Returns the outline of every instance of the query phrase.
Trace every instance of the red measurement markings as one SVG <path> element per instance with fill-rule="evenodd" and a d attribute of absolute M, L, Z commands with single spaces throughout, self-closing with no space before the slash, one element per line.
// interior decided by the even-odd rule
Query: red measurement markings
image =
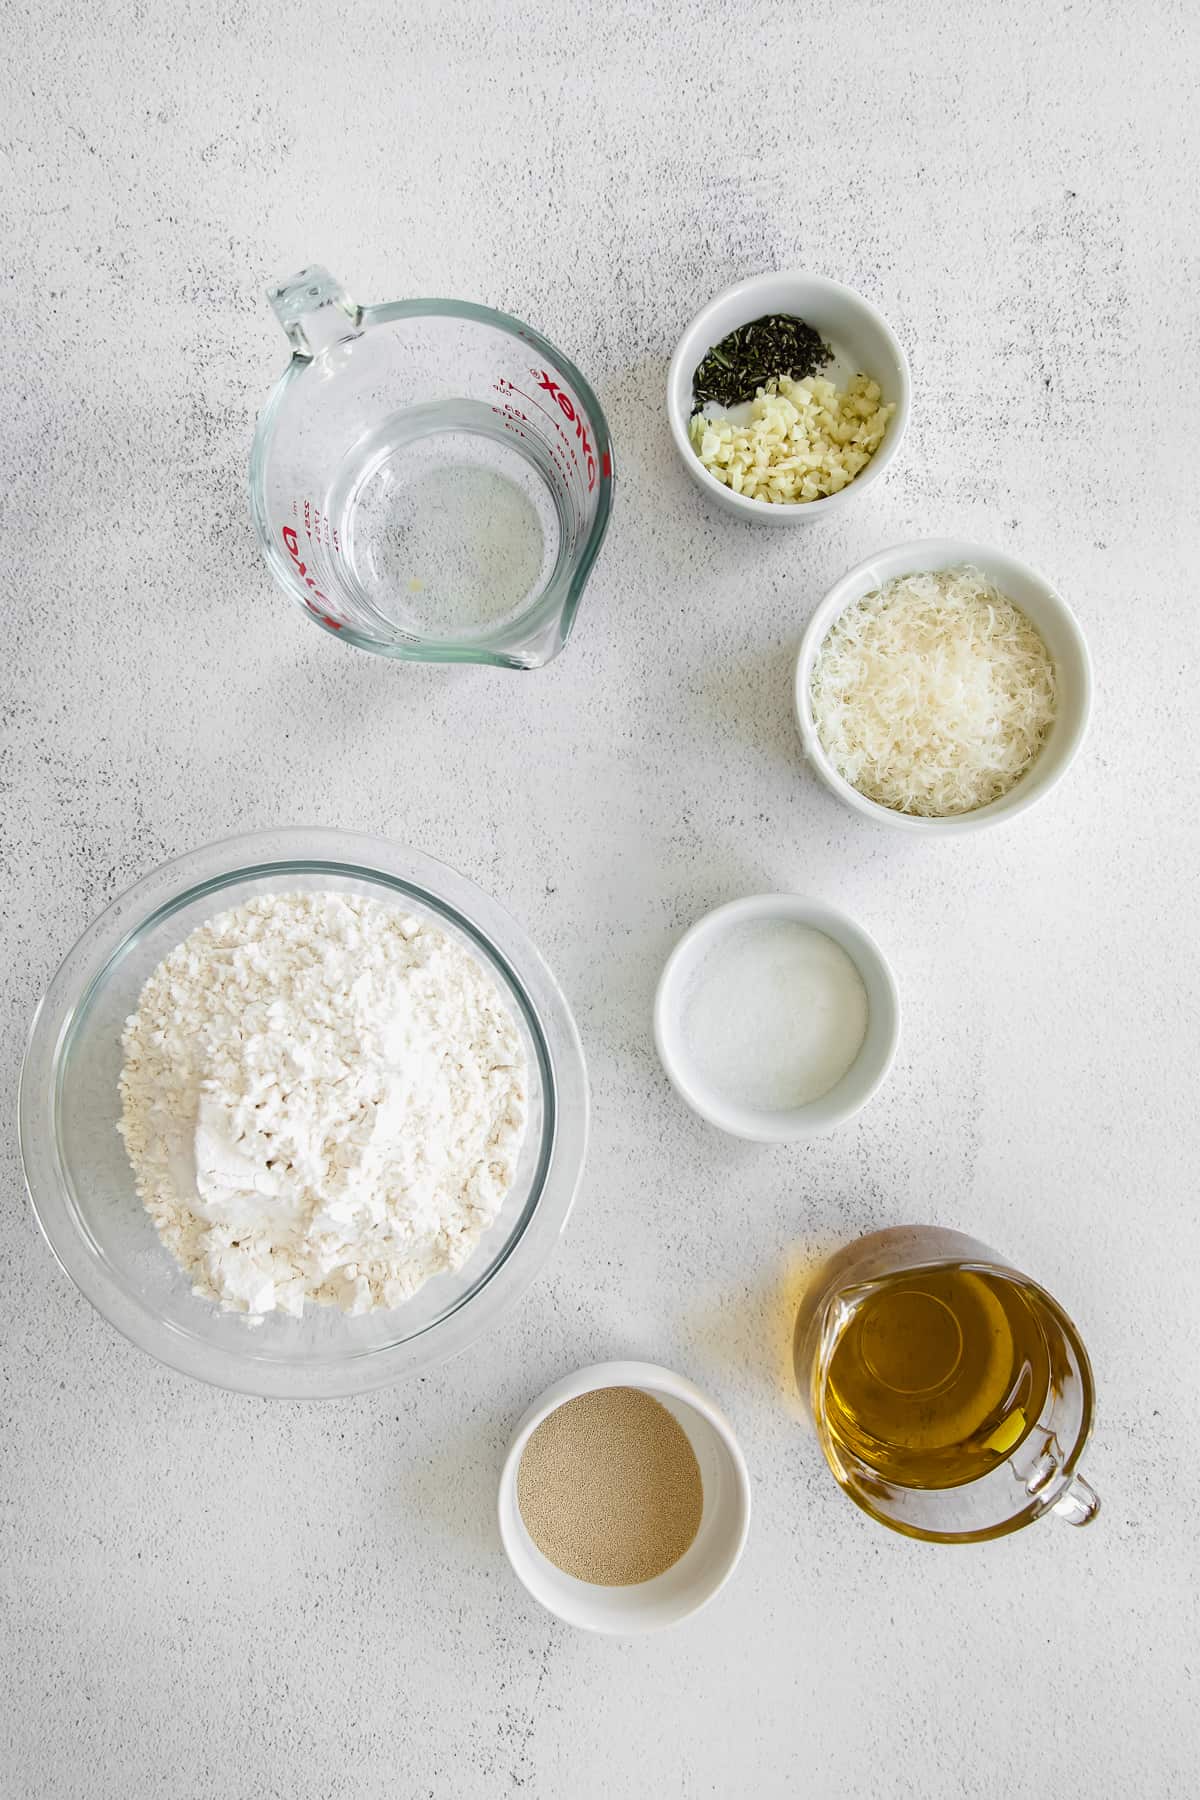
<path fill-rule="evenodd" d="M 530 372 L 539 385 L 539 390 L 553 397 L 557 411 L 552 411 L 535 396 L 518 387 L 508 378 L 500 377 L 493 384 L 494 391 L 501 395 L 518 396 L 554 425 L 554 435 L 567 450 L 571 466 L 567 465 L 553 439 L 539 433 L 556 468 L 570 492 L 573 477 L 577 475 L 589 494 L 594 489 L 597 473 L 597 463 L 586 425 L 574 399 L 544 370 L 533 368 Z M 514 420 L 534 426 L 528 415 L 506 400 L 503 407 L 492 406 L 492 410 L 510 430 L 523 438 L 527 435 Z M 599 474 L 602 479 L 611 479 L 611 457 L 607 451 L 600 457 Z M 575 519 L 565 546 L 568 552 L 573 551 L 577 540 L 579 520 Z M 575 425 L 575 441 L 564 428 L 563 420 Z M 586 460 L 582 466 L 576 450 L 577 442 Z"/>
<path fill-rule="evenodd" d="M 541 390 L 549 394 L 566 420 L 576 425 L 576 437 L 580 444 L 587 472 L 587 487 L 589 494 L 594 487 L 596 478 L 596 461 L 583 418 L 571 396 L 556 383 L 546 371 L 534 368 L 530 371 Z"/>
<path fill-rule="evenodd" d="M 317 587 L 299 553 L 298 534 L 291 526 L 282 528 L 282 537 L 297 572 L 314 597 L 329 605 L 328 597 Z M 304 596 L 304 602 L 317 618 L 334 630 L 342 630 L 343 623 L 317 607 L 312 597 Z M 309 505 L 305 502 L 305 514 L 307 520 Z"/>
<path fill-rule="evenodd" d="M 507 404 L 503 408 L 492 405 L 491 410 L 500 420 L 506 429 L 525 439 L 529 435 L 517 421 L 531 423 L 527 415 Z M 551 458 L 569 491 L 573 472 L 564 462 L 561 452 L 538 431 L 537 435 L 546 446 Z M 573 552 L 577 539 L 577 529 L 573 513 L 573 520 L 570 531 L 565 541 L 565 547 L 568 554 Z M 572 458 L 578 468 L 577 459 Z"/>
<path fill-rule="evenodd" d="M 497 408 L 492 408 L 493 411 L 499 419 L 505 430 L 517 436 L 524 441 L 527 437 L 527 433 L 514 419 L 506 416 Z"/>
<path fill-rule="evenodd" d="M 556 412 L 543 405 L 537 397 L 518 388 L 508 378 L 499 378 L 493 385 L 498 393 L 518 394 L 554 425 L 557 436 L 567 445 L 576 468 L 581 467 L 570 434 L 562 428 L 564 419 L 576 425 L 575 437 L 585 454 L 586 462 L 587 492 L 591 491 L 594 486 L 596 475 L 595 459 L 582 415 L 576 411 L 576 404 L 568 393 L 560 388 L 544 370 L 531 369 L 530 372 L 538 382 L 541 390 L 550 393 L 559 408 Z"/>
<path fill-rule="evenodd" d="M 564 429 L 561 417 L 544 406 L 534 397 L 517 388 L 510 381 L 495 383 L 497 390 L 516 394 L 525 400 L 553 425 L 557 436 L 570 455 L 575 473 L 579 474 L 582 486 L 583 476 L 579 460 L 570 437 Z M 550 453 L 560 468 L 565 468 L 556 454 L 554 443 L 542 434 Z M 571 481 L 572 469 L 565 469 L 565 478 L 569 488 Z"/>
<path fill-rule="evenodd" d="M 530 422 L 527 414 L 514 405 L 506 400 L 502 409 L 493 408 L 493 410 L 502 410 L 503 414 L 526 423 Z M 502 395 L 507 391 L 511 393 L 515 391 L 510 383 L 499 381 L 495 385 L 495 390 Z"/>
<path fill-rule="evenodd" d="M 521 427 L 530 423 L 528 415 L 507 401 L 503 407 L 492 406 L 491 410 L 500 418 L 506 429 L 514 432 L 523 439 L 528 435 Z"/>
<path fill-rule="evenodd" d="M 342 550 L 338 529 L 312 504 L 311 499 L 306 497 L 303 501 L 303 528 L 310 541 L 323 548 L 331 547 L 340 557 Z M 299 520 L 301 513 L 301 501 L 295 497 L 291 504 L 293 517 Z"/>
<path fill-rule="evenodd" d="M 581 486 L 582 477 L 578 458 L 557 416 L 540 405 L 536 399 L 520 390 L 507 380 L 499 380 L 494 385 L 494 391 L 517 393 L 553 424 L 559 443 L 565 446 L 571 459 L 571 467 L 566 463 L 560 450 L 544 431 L 536 430 L 536 434 L 545 447 L 568 492 L 572 492 L 573 476 L 579 476 Z M 535 429 L 535 422 L 506 403 L 504 410 L 494 405 L 491 409 L 510 430 L 515 430 L 520 437 L 524 438 L 529 434 L 510 423 L 505 413 L 512 412 Z"/>
<path fill-rule="evenodd" d="M 522 395 L 546 417 L 550 419 L 555 428 L 556 435 L 566 447 L 570 455 L 572 463 L 580 475 L 581 483 L 584 479 L 584 471 L 569 433 L 564 429 L 563 416 L 543 405 L 535 396 Z M 594 482 L 594 464 L 591 479 L 586 485 L 589 493 Z"/>

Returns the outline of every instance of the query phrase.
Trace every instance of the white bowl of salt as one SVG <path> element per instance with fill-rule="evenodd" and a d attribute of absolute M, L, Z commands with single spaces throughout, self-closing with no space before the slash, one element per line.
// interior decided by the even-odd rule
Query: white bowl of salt
<path fill-rule="evenodd" d="M 878 1089 L 890 1069 L 899 1037 L 899 999 L 895 981 L 885 957 L 869 934 L 838 909 L 798 895 L 749 897 L 718 908 L 691 927 L 672 952 L 659 981 L 654 1008 L 655 1042 L 665 1073 L 680 1096 L 699 1116 L 732 1135 L 758 1142 L 793 1142 L 829 1131 L 855 1114 Z"/>

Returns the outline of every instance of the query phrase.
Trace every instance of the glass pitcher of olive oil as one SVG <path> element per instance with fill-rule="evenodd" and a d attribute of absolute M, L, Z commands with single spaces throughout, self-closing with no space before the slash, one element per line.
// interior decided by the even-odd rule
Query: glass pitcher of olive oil
<path fill-rule="evenodd" d="M 976 1542 L 1012 1532 L 1051 1511 L 1075 1525 L 1086 1524 L 1098 1513 L 1099 1499 L 1077 1468 L 1090 1429 L 1095 1388 L 1086 1351 L 1071 1320 L 1048 1293 L 976 1240 L 954 1230 L 907 1226 L 870 1234 L 839 1252 L 819 1269 L 801 1302 L 795 1334 L 796 1379 L 832 1471 L 843 1488 L 870 1515 L 905 1535 L 940 1542 Z"/>

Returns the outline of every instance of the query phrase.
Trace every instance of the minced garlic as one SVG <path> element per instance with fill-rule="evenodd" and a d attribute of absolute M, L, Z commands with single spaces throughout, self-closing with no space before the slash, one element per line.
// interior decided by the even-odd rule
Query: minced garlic
<path fill-rule="evenodd" d="M 854 376 L 844 391 L 819 375 L 795 381 L 783 375 L 760 390 L 752 402 L 749 422 L 736 424 L 728 414 L 710 418 L 698 412 L 688 427 L 692 443 L 704 467 L 735 493 L 772 503 L 801 503 L 834 494 L 854 480 L 878 449 L 895 405 L 882 403 L 879 383 L 861 374 Z"/>

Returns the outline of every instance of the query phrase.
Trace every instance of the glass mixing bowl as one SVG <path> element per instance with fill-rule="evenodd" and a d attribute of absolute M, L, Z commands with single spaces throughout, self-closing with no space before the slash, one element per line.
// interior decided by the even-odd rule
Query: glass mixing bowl
<path fill-rule="evenodd" d="M 166 1365 L 223 1387 L 262 1396 L 305 1398 L 346 1396 L 389 1384 L 458 1352 L 492 1326 L 527 1290 L 565 1227 L 582 1172 L 588 1128 L 588 1088 L 581 1045 L 568 1005 L 540 954 L 510 916 L 471 882 L 427 856 L 366 835 L 319 829 L 286 829 L 237 837 L 190 853 L 153 871 L 113 902 L 77 942 L 58 970 L 34 1018 L 19 1085 L 20 1142 L 27 1185 L 40 1227 L 64 1270 L 110 1323 Z M 348 891 L 390 902 L 437 923 L 481 960 L 508 998 L 523 1035 L 529 1070 L 529 1118 L 517 1176 L 498 1219 L 462 1270 L 433 1277 L 403 1306 L 351 1318 L 328 1306 L 307 1306 L 302 1320 L 269 1313 L 259 1325 L 193 1295 L 189 1281 L 161 1242 L 138 1197 L 118 1131 L 122 1028 L 150 974 L 168 952 L 206 919 L 264 893 Z"/>

